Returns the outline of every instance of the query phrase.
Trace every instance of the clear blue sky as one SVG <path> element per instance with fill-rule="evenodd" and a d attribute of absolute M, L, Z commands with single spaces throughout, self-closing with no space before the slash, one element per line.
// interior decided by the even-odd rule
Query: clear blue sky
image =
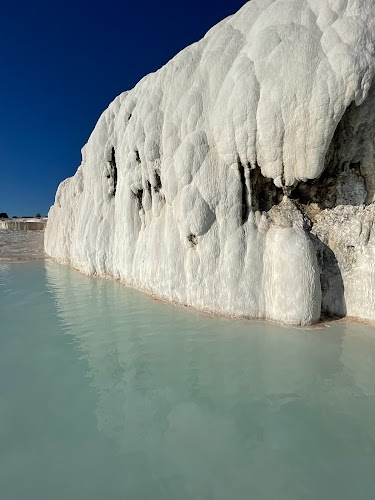
<path fill-rule="evenodd" d="M 1 66 L 0 89 L 0 212 L 7 212 L 9 216 L 33 215 L 38 212 L 46 215 L 54 199 L 55 191 L 60 181 L 73 174 L 80 163 L 80 152 L 101 113 L 118 94 L 133 87 L 145 74 L 157 70 L 183 48 L 199 39 L 217 22 L 236 11 L 244 4 L 245 0 L 191 0 L 187 2 L 169 1 L 96 1 L 68 0 L 61 2 L 30 0 L 3 0 L 0 9 L 0 50 Z"/>

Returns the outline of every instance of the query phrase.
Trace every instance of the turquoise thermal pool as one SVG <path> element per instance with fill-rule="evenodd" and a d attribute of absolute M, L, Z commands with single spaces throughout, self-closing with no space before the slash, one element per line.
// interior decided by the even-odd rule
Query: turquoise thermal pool
<path fill-rule="evenodd" d="M 27 262 L 0 261 L 0 472 L 1 498 L 5 500 L 44 499 L 212 500 L 272 499 L 369 500 L 375 493 L 375 329 L 348 322 L 331 322 L 326 328 L 291 329 L 264 322 L 238 321 L 214 318 L 159 302 L 115 282 L 86 277 L 69 268 L 44 259 Z"/>

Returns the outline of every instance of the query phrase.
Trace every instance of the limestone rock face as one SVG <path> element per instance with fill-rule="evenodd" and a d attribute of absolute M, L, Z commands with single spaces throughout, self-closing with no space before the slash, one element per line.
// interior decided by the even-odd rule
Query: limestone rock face
<path fill-rule="evenodd" d="M 50 211 L 45 236 L 45 251 L 59 262 L 72 265 L 86 274 L 112 277 L 167 300 L 223 315 L 271 319 L 301 326 L 318 321 L 322 312 L 375 319 L 375 239 L 373 226 L 375 191 L 375 86 L 373 82 L 375 59 L 375 0 L 253 0 L 210 30 L 202 40 L 188 47 L 157 72 L 142 79 L 134 89 L 117 97 L 102 115 L 82 152 L 82 163 L 73 177 L 61 183 Z"/>

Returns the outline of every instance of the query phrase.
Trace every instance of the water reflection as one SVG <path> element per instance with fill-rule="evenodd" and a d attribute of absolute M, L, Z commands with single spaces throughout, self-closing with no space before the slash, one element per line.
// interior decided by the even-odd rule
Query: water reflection
<path fill-rule="evenodd" d="M 114 440 L 127 464 L 129 498 L 197 499 L 294 498 L 368 498 L 375 485 L 372 473 L 375 466 L 375 386 L 375 331 L 356 325 L 342 324 L 319 330 L 288 329 L 268 323 L 232 321 L 212 318 L 157 302 L 139 293 L 113 282 L 88 278 L 68 268 L 45 261 L 48 285 L 55 298 L 58 314 L 66 334 L 71 335 L 81 356 L 87 361 L 91 383 L 97 394 L 97 427 Z"/>

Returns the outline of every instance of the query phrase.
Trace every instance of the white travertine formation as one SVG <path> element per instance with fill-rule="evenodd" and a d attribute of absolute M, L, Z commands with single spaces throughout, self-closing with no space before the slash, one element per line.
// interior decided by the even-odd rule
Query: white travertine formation
<path fill-rule="evenodd" d="M 375 0 L 253 0 L 210 30 L 202 40 L 188 47 L 157 72 L 142 79 L 134 89 L 117 97 L 102 115 L 82 152 L 82 163 L 75 175 L 61 184 L 50 212 L 45 237 L 45 251 L 59 262 L 69 264 L 88 274 L 113 277 L 164 299 L 219 314 L 277 320 L 291 324 L 309 324 L 319 320 L 322 304 L 325 312 L 364 316 L 365 301 L 374 297 L 375 270 L 372 263 L 375 250 L 370 238 L 343 271 L 332 263 L 329 242 L 320 239 L 319 233 L 341 232 L 337 221 L 327 229 L 324 224 L 331 218 L 319 215 L 343 205 L 356 206 L 352 216 L 355 220 L 375 196 L 374 87 Z M 346 285 L 345 307 L 333 307 L 335 291 L 329 277 Z M 372 274 L 360 294 L 355 285 L 366 272 Z M 375 319 L 374 305 L 366 318 Z"/>
<path fill-rule="evenodd" d="M 13 219 L 8 219 L 0 220 L 0 230 L 17 230 L 15 231 L 24 230 L 28 231 L 37 230 L 44 230 L 46 225 L 46 219 L 38 218 L 15 218 Z"/>

